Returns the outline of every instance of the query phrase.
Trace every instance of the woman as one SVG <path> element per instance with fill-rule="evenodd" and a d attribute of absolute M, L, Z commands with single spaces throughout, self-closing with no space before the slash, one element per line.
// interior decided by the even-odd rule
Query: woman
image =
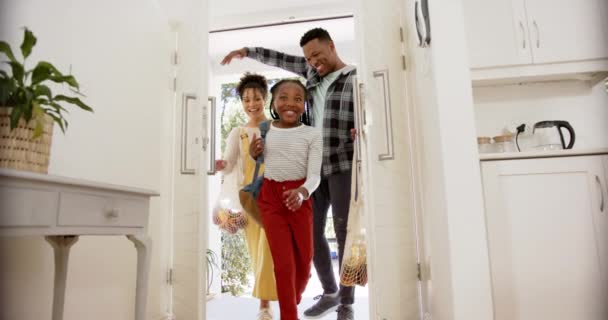
<path fill-rule="evenodd" d="M 244 126 L 235 128 L 229 133 L 225 154 L 223 160 L 216 160 L 216 169 L 228 174 L 237 168 L 239 176 L 239 187 L 249 184 L 252 180 L 255 167 L 255 162 L 249 155 L 250 140 L 255 136 L 260 136 L 259 124 L 267 119 L 264 113 L 265 102 L 268 95 L 268 86 L 265 77 L 255 74 L 247 73 L 241 78 L 237 87 L 237 91 L 241 99 L 244 110 L 249 120 Z M 260 300 L 260 309 L 257 320 L 272 320 L 272 314 L 269 301 L 277 301 L 277 295 L 272 258 L 264 229 L 252 219 L 249 219 L 244 231 L 251 260 L 255 281 L 252 295 Z M 234 197 L 238 200 L 238 194 Z"/>

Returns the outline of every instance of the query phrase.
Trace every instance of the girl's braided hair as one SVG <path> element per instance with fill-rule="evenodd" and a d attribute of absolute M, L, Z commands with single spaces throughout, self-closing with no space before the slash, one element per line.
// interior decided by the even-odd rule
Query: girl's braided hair
<path fill-rule="evenodd" d="M 304 93 L 305 106 L 305 110 L 300 119 L 301 122 L 307 125 L 311 125 L 309 111 L 310 113 L 307 97 L 308 97 L 308 93 L 305 86 L 298 80 L 294 79 L 282 79 L 275 84 L 270 90 L 270 92 L 272 95 L 269 107 L 270 114 L 273 119 L 278 120 L 279 116 L 277 112 L 273 109 L 275 95 L 278 90 L 280 86 L 286 83 L 292 83 L 297 85 L 301 87 Z"/>

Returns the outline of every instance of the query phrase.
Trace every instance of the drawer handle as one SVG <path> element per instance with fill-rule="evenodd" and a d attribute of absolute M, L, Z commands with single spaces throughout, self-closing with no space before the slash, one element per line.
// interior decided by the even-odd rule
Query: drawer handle
<path fill-rule="evenodd" d="M 106 218 L 110 219 L 114 219 L 119 217 L 120 215 L 120 209 L 116 208 L 111 208 L 113 209 L 107 210 L 105 214 Z"/>

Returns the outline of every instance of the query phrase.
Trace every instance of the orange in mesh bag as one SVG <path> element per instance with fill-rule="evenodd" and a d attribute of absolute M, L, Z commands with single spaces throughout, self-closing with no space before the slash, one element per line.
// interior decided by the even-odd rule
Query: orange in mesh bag
<path fill-rule="evenodd" d="M 213 209 L 213 223 L 219 227 L 222 230 L 230 234 L 235 234 L 239 229 L 243 229 L 247 224 L 248 221 L 247 216 L 237 201 L 233 200 L 236 189 L 234 180 L 235 176 L 234 174 L 224 175 L 224 180 L 222 185 L 222 189 Z"/>
<path fill-rule="evenodd" d="M 365 229 L 362 224 L 363 208 L 363 204 L 361 196 L 359 193 L 361 189 L 361 183 L 359 175 L 360 168 L 357 159 L 358 159 L 357 152 L 355 152 L 352 169 L 351 188 L 351 197 L 347 230 L 347 235 L 345 243 L 345 250 L 342 262 L 340 277 L 340 284 L 351 287 L 356 285 L 365 286 L 368 280 L 367 273 L 367 257 L 366 252 Z"/>

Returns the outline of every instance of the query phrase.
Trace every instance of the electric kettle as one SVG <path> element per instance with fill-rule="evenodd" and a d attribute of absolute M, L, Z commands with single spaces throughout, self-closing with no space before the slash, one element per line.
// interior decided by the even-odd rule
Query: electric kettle
<path fill-rule="evenodd" d="M 557 120 L 552 121 L 543 121 L 535 123 L 533 130 L 533 134 L 536 140 L 536 148 L 539 150 L 547 151 L 563 149 L 572 149 L 575 142 L 575 132 L 571 125 L 567 121 Z M 569 141 L 566 146 L 562 129 L 564 128 L 568 131 Z"/>

